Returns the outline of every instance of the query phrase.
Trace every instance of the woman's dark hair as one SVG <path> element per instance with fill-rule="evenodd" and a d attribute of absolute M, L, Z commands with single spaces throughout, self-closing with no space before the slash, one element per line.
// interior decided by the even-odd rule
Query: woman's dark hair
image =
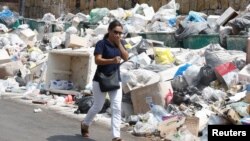
<path fill-rule="evenodd" d="M 119 26 L 123 28 L 122 24 L 117 20 L 112 21 L 109 25 L 108 30 L 112 30 L 113 29 L 117 26 Z M 104 37 L 104 38 L 108 38 L 108 33 L 106 33 Z"/>

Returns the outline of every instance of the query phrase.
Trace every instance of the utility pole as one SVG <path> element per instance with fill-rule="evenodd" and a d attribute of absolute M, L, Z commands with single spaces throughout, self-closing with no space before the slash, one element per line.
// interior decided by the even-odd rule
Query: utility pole
<path fill-rule="evenodd" d="M 25 0 L 19 0 L 19 14 L 20 16 L 24 16 L 25 8 Z"/>

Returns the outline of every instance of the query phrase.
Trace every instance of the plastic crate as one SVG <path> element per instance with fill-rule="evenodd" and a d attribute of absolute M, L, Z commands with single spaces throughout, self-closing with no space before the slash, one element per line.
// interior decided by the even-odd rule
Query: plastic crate
<path fill-rule="evenodd" d="M 168 47 L 180 47 L 182 46 L 181 42 L 177 41 L 176 42 L 175 36 L 174 38 L 175 33 L 157 32 L 146 32 L 144 33 L 130 33 L 129 32 L 128 37 L 139 36 L 137 35 L 141 36 L 145 39 L 150 39 L 164 42 L 164 45 Z"/>
<path fill-rule="evenodd" d="M 230 50 L 238 50 L 245 51 L 246 49 L 247 44 L 247 40 L 248 36 L 246 35 L 231 35 L 227 37 L 226 40 L 227 49 Z"/>
<path fill-rule="evenodd" d="M 195 49 L 199 49 L 204 47 L 212 43 L 214 43 L 215 44 L 220 42 L 219 35 L 220 34 L 215 34 L 209 35 L 205 34 L 207 35 L 192 35 L 187 38 L 183 40 L 183 46 L 184 48 Z"/>

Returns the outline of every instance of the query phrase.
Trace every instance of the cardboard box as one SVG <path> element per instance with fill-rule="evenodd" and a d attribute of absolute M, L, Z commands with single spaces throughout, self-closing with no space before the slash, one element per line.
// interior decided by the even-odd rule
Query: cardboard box
<path fill-rule="evenodd" d="M 12 61 L 14 62 L 3 63 L 5 64 L 0 64 L 0 79 L 4 79 L 9 76 L 15 76 L 21 67 L 23 67 L 23 65 L 21 61 Z"/>
<path fill-rule="evenodd" d="M 0 49 L 0 64 L 10 62 L 11 60 L 11 59 L 8 53 L 5 49 Z"/>
<path fill-rule="evenodd" d="M 166 82 L 160 82 L 145 86 L 131 91 L 131 99 L 133 104 L 134 114 L 138 114 L 143 113 L 141 114 L 148 112 L 150 109 L 148 104 L 147 103 L 146 99 L 152 99 L 152 102 L 155 104 L 160 105 L 164 107 L 165 105 L 165 97 L 168 91 L 171 90 L 171 92 L 173 92 L 170 80 Z"/>
<path fill-rule="evenodd" d="M 180 128 L 185 122 L 185 117 L 175 116 L 171 116 L 173 117 L 170 117 L 167 119 L 159 123 L 158 128 L 158 129 L 160 132 L 160 136 L 166 138 L 168 138 L 168 136 L 177 132 L 178 132 L 178 128 Z"/>
<path fill-rule="evenodd" d="M 220 19 L 219 17 L 217 21 L 216 19 L 216 23 L 219 25 L 223 25 L 224 27 L 227 23 L 229 21 L 239 15 L 238 14 L 232 7 L 229 7 L 220 17 Z"/>
<path fill-rule="evenodd" d="M 227 113 L 227 117 L 232 123 L 236 125 L 240 125 L 241 123 L 240 124 L 240 119 L 241 119 L 238 113 L 232 109 L 229 109 Z"/>
<path fill-rule="evenodd" d="M 187 126 L 189 131 L 195 136 L 198 136 L 199 130 L 199 118 L 195 117 L 186 117 L 185 121 L 185 125 Z"/>
<path fill-rule="evenodd" d="M 239 81 L 240 82 L 243 84 L 249 84 L 250 82 L 250 64 L 247 65 L 238 73 Z"/>
<path fill-rule="evenodd" d="M 78 35 L 70 34 L 72 35 L 67 35 L 66 40 L 66 47 L 71 48 L 77 48 L 84 47 L 88 47 L 87 45 L 88 43 L 86 42 L 88 42 L 85 38 L 77 36 Z"/>
<path fill-rule="evenodd" d="M 35 36 L 36 35 L 35 32 L 28 28 L 28 29 L 21 30 L 20 32 L 23 39 L 28 40 L 32 40 Z"/>
<path fill-rule="evenodd" d="M 50 52 L 48 58 L 47 70 L 46 75 L 46 85 L 49 89 L 50 80 L 68 80 L 72 82 L 75 87 L 81 90 L 83 90 L 88 83 L 91 82 L 95 72 L 96 66 L 94 62 L 94 58 L 93 55 L 88 52 L 80 51 L 66 51 L 56 50 Z"/>
<path fill-rule="evenodd" d="M 238 74 L 238 70 L 236 66 L 231 62 L 223 64 L 222 64 L 215 67 L 214 71 L 215 71 L 216 76 L 220 82 L 225 83 L 227 86 L 229 88 L 234 85 L 236 85 L 239 81 Z"/>

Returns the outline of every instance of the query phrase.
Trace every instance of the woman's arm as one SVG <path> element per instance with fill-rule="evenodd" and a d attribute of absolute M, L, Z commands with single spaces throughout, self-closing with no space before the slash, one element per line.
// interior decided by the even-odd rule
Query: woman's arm
<path fill-rule="evenodd" d="M 121 53 L 121 56 L 124 61 L 127 61 L 128 59 L 128 53 L 125 49 L 121 43 L 120 41 L 119 44 L 117 46 Z"/>
<path fill-rule="evenodd" d="M 104 59 L 101 54 L 96 54 L 95 57 L 95 63 L 98 65 L 105 65 L 112 64 L 116 64 L 120 63 L 121 58 L 119 57 L 118 56 L 111 59 Z"/>

